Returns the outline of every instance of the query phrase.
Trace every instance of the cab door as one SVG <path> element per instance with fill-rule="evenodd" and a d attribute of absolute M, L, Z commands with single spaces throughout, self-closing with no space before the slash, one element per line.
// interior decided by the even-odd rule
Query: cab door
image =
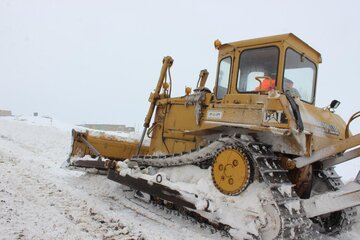
<path fill-rule="evenodd" d="M 219 57 L 218 66 L 215 90 L 215 99 L 214 97 L 215 102 L 221 102 L 222 99 L 223 101 L 224 96 L 228 94 L 231 84 L 232 74 L 234 67 L 234 51 L 224 54 L 219 54 Z"/>

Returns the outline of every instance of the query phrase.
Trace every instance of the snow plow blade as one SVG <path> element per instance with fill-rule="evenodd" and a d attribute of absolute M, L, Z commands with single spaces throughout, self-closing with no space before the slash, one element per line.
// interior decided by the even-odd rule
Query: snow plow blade
<path fill-rule="evenodd" d="M 67 161 L 67 165 L 71 166 L 87 168 L 95 168 L 101 170 L 106 170 L 105 163 L 104 159 L 108 159 L 118 161 L 124 160 L 129 158 L 135 154 L 138 146 L 138 141 L 134 139 L 126 139 L 116 135 L 111 135 L 103 132 L 91 130 L 78 130 L 72 129 L 72 149 L 69 157 Z M 141 151 L 142 154 L 148 154 L 148 146 L 142 146 Z"/>

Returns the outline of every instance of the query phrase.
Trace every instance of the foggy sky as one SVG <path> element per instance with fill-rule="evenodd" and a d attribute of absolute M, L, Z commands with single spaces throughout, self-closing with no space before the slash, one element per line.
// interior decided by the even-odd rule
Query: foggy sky
<path fill-rule="evenodd" d="M 148 107 L 147 101 L 150 91 L 155 88 L 163 57 L 170 54 L 175 60 L 172 70 L 173 85 L 173 96 L 183 95 L 185 86 L 195 87 L 200 69 L 207 68 L 210 72 L 208 88 L 212 89 L 215 76 L 217 52 L 213 47 L 213 41 L 218 38 L 224 43 L 258 37 L 292 32 L 316 49 L 322 54 L 323 62 L 319 67 L 316 106 L 327 106 L 333 98 L 340 100 L 341 104 L 337 112 L 347 121 L 353 112 L 360 110 L 359 84 L 360 54 L 359 13 L 360 5 L 358 1 L 290 1 L 286 0 L 242 1 L 193 1 L 189 0 L 173 1 L 91 1 L 87 0 L 37 1 L 0 0 L 0 109 L 10 109 L 16 114 L 31 114 L 38 111 L 40 115 L 48 115 L 68 123 L 122 123 L 132 126 L 141 125 Z M 353 132 L 360 132 L 360 123 L 354 123 Z"/>

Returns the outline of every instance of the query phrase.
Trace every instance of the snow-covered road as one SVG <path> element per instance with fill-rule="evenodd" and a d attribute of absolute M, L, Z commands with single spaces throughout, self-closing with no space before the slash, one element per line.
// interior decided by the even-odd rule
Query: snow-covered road
<path fill-rule="evenodd" d="M 20 121 L 12 118 L 0 119 L 0 234 L 0 239 L 159 239 L 218 239 L 220 234 L 211 234 L 210 230 L 200 228 L 182 217 L 170 215 L 154 206 L 144 205 L 147 209 L 142 206 L 142 202 L 133 199 L 131 195 L 126 193 L 126 188 L 109 180 L 104 176 L 63 169 L 59 167 L 68 156 L 70 148 L 71 132 L 48 126 L 41 126 L 31 123 L 31 120 Z"/>
<path fill-rule="evenodd" d="M 222 236 L 218 233 L 212 234 L 209 229 L 203 229 L 197 224 L 180 216 L 169 214 L 155 206 L 149 205 L 133 198 L 126 188 L 108 179 L 104 176 L 59 168 L 68 156 L 70 150 L 71 134 L 70 127 L 43 126 L 49 124 L 30 118 L 0 118 L 0 239 L 218 239 Z M 341 235 L 340 239 L 360 239 L 359 229 L 354 231 Z"/>

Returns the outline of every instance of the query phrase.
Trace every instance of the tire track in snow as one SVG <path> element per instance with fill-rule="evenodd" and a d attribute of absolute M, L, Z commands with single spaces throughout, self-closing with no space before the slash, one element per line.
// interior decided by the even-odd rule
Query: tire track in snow
<path fill-rule="evenodd" d="M 8 156 L 1 150 L 1 155 L 3 160 L 1 166 L 2 172 L 5 171 L 6 175 L 2 174 L 2 179 L 7 179 L 6 183 L 2 181 L 0 183 L 2 193 L 0 197 L 5 199 L 5 190 L 11 181 L 11 191 L 7 193 L 7 199 L 10 197 L 15 198 L 16 204 L 6 204 L 6 200 L 2 200 L 2 209 L 15 212 L 15 217 L 13 213 L 8 214 L 6 221 L 8 223 L 22 212 L 26 211 L 30 215 L 40 216 L 45 219 L 50 220 L 52 219 L 43 215 L 47 214 L 38 214 L 38 212 L 49 212 L 53 214 L 56 219 L 60 218 L 64 222 L 61 226 L 70 224 L 73 232 L 80 231 L 85 233 L 86 238 L 93 239 L 111 239 L 115 238 L 119 239 L 142 239 L 141 234 L 135 233 L 131 233 L 127 227 L 121 224 L 119 220 L 110 219 L 106 217 L 87 204 L 87 201 L 72 197 L 69 193 L 60 188 L 54 183 L 48 181 L 48 178 L 44 178 L 39 174 L 34 175 L 33 173 L 41 171 L 44 166 L 36 166 L 40 169 L 34 169 L 35 166 L 30 166 L 23 168 L 24 160 L 13 156 Z M 20 228 L 20 230 L 14 232 L 15 236 L 19 232 L 21 232 L 20 237 L 26 233 L 29 237 L 35 233 L 26 230 L 26 226 L 21 226 L 24 219 L 21 218 L 16 224 L 20 226 L 11 225 L 16 228 Z M 63 234 L 67 234 L 69 238 L 82 239 L 82 234 L 75 233 L 75 237 L 66 229 L 49 236 L 56 237 Z M 37 225 L 39 224 L 36 220 L 33 224 Z M 54 222 L 54 228 L 59 227 Z M 16 205 L 12 208 L 9 206 Z M 41 229 L 45 233 L 45 229 Z"/>

